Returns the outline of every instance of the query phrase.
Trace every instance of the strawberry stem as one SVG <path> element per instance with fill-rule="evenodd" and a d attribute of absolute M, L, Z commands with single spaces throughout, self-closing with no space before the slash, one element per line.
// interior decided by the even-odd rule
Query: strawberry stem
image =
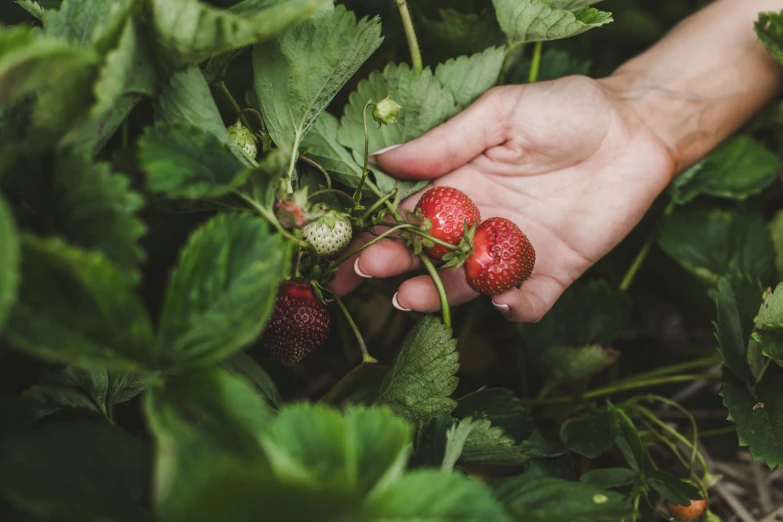
<path fill-rule="evenodd" d="M 431 260 L 423 252 L 418 256 L 424 265 L 432 279 L 438 293 L 440 301 L 443 322 L 446 327 L 451 328 L 451 314 L 446 291 L 438 272 Z"/>
<path fill-rule="evenodd" d="M 300 156 L 299 159 L 300 160 L 314 168 L 320 172 L 324 177 L 326 181 L 327 185 L 327 189 L 332 189 L 331 179 L 327 171 L 319 164 L 315 161 L 308 157 L 304 156 Z"/>
<path fill-rule="evenodd" d="M 253 199 L 239 191 L 235 190 L 234 194 L 238 196 L 250 205 L 260 215 L 276 228 L 279 233 L 298 246 L 311 250 L 314 255 L 318 257 L 318 255 L 314 248 L 309 242 L 299 239 L 282 227 L 273 213 L 259 204 Z"/>
<path fill-rule="evenodd" d="M 528 83 L 534 83 L 537 81 L 539 73 L 541 59 L 543 44 L 542 40 L 535 43 L 533 58 L 532 56 L 531 68 L 529 74 Z"/>
<path fill-rule="evenodd" d="M 622 292 L 627 292 L 656 240 L 658 236 L 658 230 L 655 230 L 650 234 L 637 254 L 625 275 L 618 288 Z M 668 205 L 664 211 L 664 217 L 668 217 L 673 211 L 676 205 L 673 199 Z"/>
<path fill-rule="evenodd" d="M 363 222 L 367 220 L 379 207 L 383 205 L 397 193 L 397 189 L 395 189 L 390 192 L 386 194 L 372 205 L 360 218 Z"/>
<path fill-rule="evenodd" d="M 399 9 L 404 29 L 410 50 L 411 58 L 411 62 L 414 69 L 419 72 L 423 71 L 423 66 L 421 54 L 411 16 L 407 5 L 406 0 L 397 0 L 397 5 Z"/>
<path fill-rule="evenodd" d="M 432 242 L 445 247 L 452 250 L 455 250 L 459 248 L 459 246 L 454 245 L 434 237 L 426 233 L 411 225 L 413 227 L 408 230 L 409 232 L 420 236 L 424 238 L 432 241 Z M 378 223 L 374 226 L 393 226 L 390 224 Z"/>
<path fill-rule="evenodd" d="M 347 321 L 358 341 L 362 354 L 362 363 L 377 363 L 377 360 L 369 354 L 365 343 L 358 328 L 341 299 L 335 294 L 333 294 L 334 299 Z"/>
<path fill-rule="evenodd" d="M 384 232 L 372 240 L 366 243 L 357 249 L 349 253 L 344 255 L 337 260 L 331 263 L 328 272 L 335 270 L 338 266 L 357 254 L 381 240 L 397 231 L 412 227 L 412 225 L 406 225 L 399 225 L 389 229 Z"/>
<path fill-rule="evenodd" d="M 365 105 L 362 111 L 363 126 L 364 132 L 364 161 L 362 177 L 353 197 L 354 201 L 358 204 L 360 202 L 362 190 L 369 173 L 369 131 L 367 121 L 367 109 L 375 104 L 371 99 Z"/>
<path fill-rule="evenodd" d="M 354 201 L 351 196 L 340 190 L 336 189 L 329 188 L 315 192 L 308 197 L 308 200 L 312 199 L 318 196 L 326 194 L 332 194 L 340 197 L 349 201 L 350 201 L 353 205 Z"/>

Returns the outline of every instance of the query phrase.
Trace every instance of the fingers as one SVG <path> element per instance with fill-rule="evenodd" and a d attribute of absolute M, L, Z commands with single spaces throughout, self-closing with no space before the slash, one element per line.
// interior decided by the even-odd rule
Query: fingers
<path fill-rule="evenodd" d="M 504 317 L 512 322 L 529 323 L 538 322 L 551 308 L 563 292 L 565 288 L 563 284 L 551 278 L 534 275 L 518 289 L 513 289 L 492 298 L 493 304 Z"/>
<path fill-rule="evenodd" d="M 441 307 L 438 293 L 430 275 L 423 275 L 406 280 L 399 288 L 393 299 L 394 306 L 403 311 L 414 310 L 418 312 L 430 313 L 439 311 Z M 478 295 L 466 284 L 464 271 L 460 269 L 447 269 L 439 272 L 440 276 L 445 288 L 449 305 L 454 306 L 470 301 Z"/>
<path fill-rule="evenodd" d="M 446 174 L 470 161 L 488 149 L 504 142 L 509 112 L 508 106 L 514 99 L 509 87 L 491 89 L 464 111 L 420 137 L 407 143 L 376 156 L 375 161 L 384 171 L 396 177 L 410 179 L 430 179 Z"/>

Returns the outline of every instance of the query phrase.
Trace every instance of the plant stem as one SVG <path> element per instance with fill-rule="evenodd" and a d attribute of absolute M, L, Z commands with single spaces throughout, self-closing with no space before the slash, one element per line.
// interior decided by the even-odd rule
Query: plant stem
<path fill-rule="evenodd" d="M 445 247 L 452 250 L 455 250 L 459 247 L 436 238 L 416 228 L 411 225 L 412 228 L 408 232 L 418 235 L 435 243 Z M 374 226 L 393 226 L 390 224 L 378 223 Z"/>
<path fill-rule="evenodd" d="M 648 418 L 651 422 L 662 429 L 681 442 L 692 451 L 694 456 L 698 459 L 701 466 L 704 472 L 708 473 L 708 466 L 704 458 L 698 450 L 695 444 L 693 444 L 686 438 L 676 430 L 672 428 L 662 421 L 652 412 L 646 408 L 637 405 L 635 409 L 644 416 Z"/>
<path fill-rule="evenodd" d="M 541 59 L 543 44 L 542 40 L 535 43 L 534 52 L 532 59 L 530 72 L 529 74 L 528 83 L 534 83 L 537 81 L 539 73 Z"/>
<path fill-rule="evenodd" d="M 644 380 L 635 380 L 624 383 L 620 382 L 615 384 L 594 390 L 581 395 L 581 398 L 585 400 L 593 399 L 616 393 L 637 389 L 681 382 L 693 381 L 703 379 L 721 379 L 721 374 L 688 374 L 682 375 L 664 376 L 656 379 Z M 548 399 L 526 401 L 526 405 L 538 406 L 547 405 L 563 404 L 579 400 L 579 398 L 569 397 L 557 397 Z"/>
<path fill-rule="evenodd" d="M 648 237 L 640 250 L 637 254 L 631 265 L 622 280 L 618 288 L 622 292 L 627 292 L 651 249 L 658 237 L 658 231 L 656 228 Z M 669 216 L 673 211 L 676 205 L 675 201 L 671 200 L 664 211 L 664 217 Z"/>
<path fill-rule="evenodd" d="M 361 221 L 366 221 L 379 207 L 383 205 L 397 193 L 397 189 L 395 189 L 390 192 L 386 194 L 372 205 L 368 210 L 364 212 L 360 218 Z"/>
<path fill-rule="evenodd" d="M 332 294 L 336 303 L 345 317 L 358 341 L 362 354 L 362 363 L 377 363 L 378 361 L 369 354 L 365 343 L 358 328 L 350 315 L 350 314 L 342 301 L 336 294 Z"/>
<path fill-rule="evenodd" d="M 361 193 L 369 173 L 369 133 L 367 121 L 367 109 L 374 104 L 372 100 L 369 100 L 365 105 L 362 111 L 363 126 L 364 134 L 364 161 L 362 177 L 353 197 L 354 201 L 358 204 L 361 199 Z"/>
<path fill-rule="evenodd" d="M 332 187 L 331 179 L 327 171 L 319 164 L 310 158 L 305 156 L 300 156 L 300 160 L 318 170 L 324 177 L 326 181 L 327 185 L 327 189 L 331 189 Z"/>
<path fill-rule="evenodd" d="M 515 51 L 521 44 L 511 45 L 507 45 L 504 57 L 498 77 L 496 82 L 499 86 L 505 84 L 507 71 L 510 65 L 510 63 Z"/>
<path fill-rule="evenodd" d="M 324 194 L 332 194 L 340 197 L 349 201 L 353 204 L 354 202 L 351 196 L 340 190 L 336 189 L 329 188 L 315 192 L 308 197 L 308 200 Z"/>
<path fill-rule="evenodd" d="M 407 4 L 406 0 L 397 0 L 397 5 L 399 9 L 405 33 L 410 50 L 412 66 L 416 71 L 420 72 L 423 70 L 423 66 L 421 54 L 411 16 Z"/>
<path fill-rule="evenodd" d="M 715 365 L 722 362 L 722 358 L 718 356 L 713 356 L 696 360 L 671 365 L 635 375 L 618 381 L 620 383 L 630 382 L 636 380 L 646 380 L 660 376 L 673 374 L 687 370 Z"/>
<path fill-rule="evenodd" d="M 439 275 L 437 270 L 431 260 L 423 253 L 418 256 L 427 270 L 433 281 L 438 293 L 441 307 L 442 321 L 447 328 L 451 328 L 451 315 L 445 288 Z"/>
<path fill-rule="evenodd" d="M 220 81 L 215 84 L 224 97 L 230 104 L 239 118 L 243 126 L 247 128 L 251 128 L 248 121 L 245 117 L 243 113 L 242 109 L 233 96 L 227 87 L 224 81 Z"/>
<path fill-rule="evenodd" d="M 349 253 L 344 255 L 330 264 L 329 271 L 333 271 L 338 266 L 357 254 L 381 240 L 399 230 L 401 230 L 413 226 L 411 225 L 399 225 L 389 229 L 357 249 Z"/>
<path fill-rule="evenodd" d="M 241 192 L 235 190 L 234 193 L 246 202 L 263 217 L 275 227 L 279 233 L 300 247 L 309 249 L 316 255 L 314 248 L 311 244 L 296 237 L 282 227 L 277 219 L 272 212 L 269 211 L 254 200 Z"/>

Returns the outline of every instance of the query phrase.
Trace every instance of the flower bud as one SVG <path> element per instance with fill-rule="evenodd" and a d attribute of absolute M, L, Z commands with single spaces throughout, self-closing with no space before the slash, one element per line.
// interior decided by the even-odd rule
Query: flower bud
<path fill-rule="evenodd" d="M 387 97 L 376 103 L 373 110 L 372 115 L 375 121 L 380 125 L 382 125 L 396 122 L 397 116 L 401 106 L 389 97 Z"/>

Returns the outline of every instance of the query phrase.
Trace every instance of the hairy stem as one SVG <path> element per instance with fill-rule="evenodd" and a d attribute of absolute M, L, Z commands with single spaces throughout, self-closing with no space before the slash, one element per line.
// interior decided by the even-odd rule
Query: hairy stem
<path fill-rule="evenodd" d="M 377 363 L 377 360 L 369 354 L 368 350 L 359 330 L 341 299 L 335 294 L 333 294 L 334 299 L 350 326 L 359 344 L 362 354 L 362 363 Z"/>
<path fill-rule="evenodd" d="M 437 270 L 431 260 L 423 253 L 418 256 L 427 270 L 432 279 L 438 293 L 441 307 L 442 319 L 443 322 L 446 327 L 451 328 L 451 315 L 445 288 L 439 275 Z"/>
<path fill-rule="evenodd" d="M 628 270 L 622 280 L 618 288 L 622 292 L 627 292 L 645 260 L 658 237 L 658 230 L 656 229 L 650 234 L 637 254 Z M 664 211 L 664 217 L 669 216 L 673 211 L 676 205 L 673 199 L 668 205 Z"/>
<path fill-rule="evenodd" d="M 533 58 L 532 56 L 531 68 L 529 74 L 528 83 L 534 83 L 538 80 L 543 44 L 542 40 L 535 43 Z"/>
<path fill-rule="evenodd" d="M 368 210 L 364 212 L 360 218 L 364 222 L 376 211 L 397 193 L 397 189 L 394 190 L 386 194 L 372 205 Z"/>
<path fill-rule="evenodd" d="M 354 201 L 358 204 L 361 199 L 361 194 L 365 183 L 369 173 L 369 131 L 367 121 L 367 109 L 375 103 L 370 99 L 365 105 L 362 111 L 363 126 L 364 134 L 364 161 L 362 177 L 353 197 Z"/>
<path fill-rule="evenodd" d="M 327 185 L 327 189 L 331 189 L 332 187 L 331 179 L 327 171 L 319 164 L 315 161 L 308 157 L 304 156 L 300 156 L 299 159 L 317 170 L 323 175 L 326 181 Z"/>
<path fill-rule="evenodd" d="M 224 81 L 220 81 L 215 84 L 216 86 L 223 96 L 229 103 L 232 107 L 235 112 L 237 117 L 239 117 L 242 124 L 244 126 L 247 128 L 251 128 L 248 121 L 244 115 L 242 108 L 240 106 L 229 90 Z"/>
<path fill-rule="evenodd" d="M 714 356 L 680 363 L 659 368 L 646 372 L 637 374 L 616 382 L 619 383 L 625 383 L 640 380 L 647 380 L 661 376 L 674 374 L 688 370 L 705 367 L 709 367 L 721 363 L 723 359 L 719 356 Z"/>
<path fill-rule="evenodd" d="M 397 5 L 399 9 L 411 56 L 411 62 L 414 69 L 419 72 L 423 71 L 423 66 L 421 54 L 413 23 L 406 0 L 397 0 Z"/>
<path fill-rule="evenodd" d="M 315 192 L 308 197 L 308 200 L 317 197 L 321 195 L 330 194 L 340 197 L 349 201 L 350 201 L 353 205 L 354 201 L 351 196 L 340 190 L 336 189 L 329 188 Z"/>
<path fill-rule="evenodd" d="M 452 250 L 455 250 L 459 247 L 434 237 L 425 232 L 418 229 L 413 226 L 407 231 L 409 232 L 418 235 L 426 239 L 430 240 L 434 243 L 445 247 Z M 391 224 L 391 223 L 387 225 L 383 223 L 379 223 L 374 226 L 395 226 Z"/>

